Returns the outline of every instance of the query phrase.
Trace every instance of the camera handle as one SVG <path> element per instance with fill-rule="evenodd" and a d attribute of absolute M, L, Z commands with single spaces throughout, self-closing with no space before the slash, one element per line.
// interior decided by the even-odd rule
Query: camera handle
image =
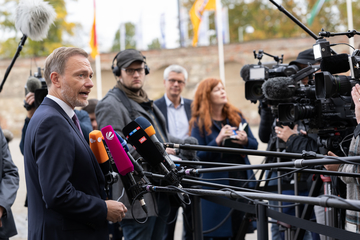
<path fill-rule="evenodd" d="M 275 56 L 272 55 L 267 53 L 262 50 L 259 50 L 258 54 L 257 52 L 256 54 L 256 50 L 253 50 L 254 56 L 254 58 L 259 60 L 258 65 L 261 65 L 261 60 L 264 54 L 268 56 L 273 57 L 274 59 L 277 63 L 278 65 L 279 63 L 282 64 L 283 62 L 283 56 L 284 56 L 282 53 L 281 57 Z"/>
<path fill-rule="evenodd" d="M 325 29 L 321 29 L 321 32 L 319 32 L 319 36 L 324 37 L 330 38 L 329 37 L 345 35 L 349 38 L 351 38 L 355 36 L 356 35 L 360 35 L 360 32 L 359 32 L 355 30 L 348 30 L 348 32 L 333 33 L 325 31 L 323 30 Z"/>

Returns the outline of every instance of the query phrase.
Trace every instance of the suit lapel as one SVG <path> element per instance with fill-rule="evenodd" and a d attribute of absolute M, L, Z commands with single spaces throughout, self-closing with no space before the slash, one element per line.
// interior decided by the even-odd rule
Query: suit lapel
<path fill-rule="evenodd" d="M 54 101 L 48 98 L 44 98 L 43 103 L 51 106 L 55 108 L 67 121 L 71 126 L 80 140 L 83 144 L 85 148 L 88 152 L 91 161 L 94 167 L 94 169 L 98 179 L 98 183 L 104 182 L 104 177 L 99 166 L 97 161 L 93 153 L 85 139 L 83 135 L 82 135 L 77 127 L 73 121 L 58 104 Z"/>

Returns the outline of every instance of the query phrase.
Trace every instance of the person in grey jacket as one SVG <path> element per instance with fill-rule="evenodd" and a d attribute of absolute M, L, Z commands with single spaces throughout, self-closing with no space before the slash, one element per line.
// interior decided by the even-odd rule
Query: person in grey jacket
<path fill-rule="evenodd" d="M 0 239 L 8 239 L 13 236 L 17 234 L 17 232 L 14 220 L 11 209 L 12 204 L 14 203 L 19 185 L 19 177 L 18 170 L 14 163 L 13 163 L 6 139 L 5 138 L 3 132 L 0 127 L 0 144 L 1 148 L 0 155 L 1 162 L 0 167 Z"/>
<path fill-rule="evenodd" d="M 156 132 L 156 136 L 160 142 L 166 142 L 183 143 L 183 141 L 168 134 L 165 118 L 155 104 L 148 97 L 143 88 L 145 77 L 150 71 L 146 64 L 146 58 L 138 51 L 134 49 L 127 49 L 118 53 L 113 60 L 113 72 L 117 79 L 117 82 L 114 88 L 110 90 L 102 100 L 98 102 L 95 112 L 99 130 L 108 125 L 109 125 L 124 138 L 123 128 L 136 118 L 141 116 L 147 119 L 153 126 Z M 121 200 L 129 210 L 134 212 L 134 219 L 130 213 L 126 215 L 125 219 L 120 223 L 125 240 L 134 239 L 162 239 L 170 207 L 169 201 L 166 194 L 145 194 L 144 197 L 148 210 L 148 220 L 143 224 L 136 223 L 136 218 L 140 221 L 144 221 L 146 217 L 146 213 L 141 209 L 140 204 L 136 203 L 131 207 L 128 197 L 125 193 Z M 112 186 L 113 199 L 117 199 L 122 194 L 123 188 L 123 184 L 120 180 Z M 136 159 L 141 156 L 129 145 L 131 155 Z M 176 155 L 174 149 L 166 149 L 167 153 Z"/>

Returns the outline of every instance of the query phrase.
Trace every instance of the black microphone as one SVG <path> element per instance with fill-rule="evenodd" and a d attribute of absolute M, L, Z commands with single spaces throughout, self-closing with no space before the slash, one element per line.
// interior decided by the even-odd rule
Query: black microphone
<path fill-rule="evenodd" d="M 16 12 L 15 27 L 24 34 L 23 35 L 19 44 L 16 52 L 10 64 L 5 73 L 4 78 L 0 86 L 0 93 L 2 90 L 5 82 L 8 76 L 26 41 L 27 37 L 35 41 L 39 41 L 46 38 L 48 31 L 56 16 L 56 13 L 53 7 L 48 3 L 41 0 L 35 1 L 21 1 L 17 7 Z"/>
<path fill-rule="evenodd" d="M 137 183 L 133 175 L 134 167 L 130 160 L 127 156 L 116 135 L 111 125 L 109 125 L 101 129 L 101 131 L 105 137 L 105 141 L 112 155 L 116 166 L 120 175 L 131 204 L 136 200 L 140 200 L 139 201 L 143 209 L 146 213 L 148 212 L 146 204 L 143 196 L 142 185 Z"/>
<path fill-rule="evenodd" d="M 331 73 L 332 74 L 342 73 L 346 72 L 350 70 L 350 67 L 348 59 L 349 56 L 348 55 L 344 53 L 345 54 L 340 54 L 334 55 L 327 57 L 322 57 L 320 65 L 321 71 L 326 71 Z"/>
<path fill-rule="evenodd" d="M 163 143 L 160 142 L 156 136 L 156 133 L 154 128 L 148 120 L 143 117 L 139 117 L 135 119 L 135 120 L 146 133 L 150 138 L 151 140 L 155 145 L 157 149 L 161 154 L 163 158 L 165 161 L 164 163 L 167 165 L 169 170 L 177 169 L 176 168 L 176 166 L 167 153 Z"/>
<path fill-rule="evenodd" d="M 165 173 L 165 180 L 172 185 L 182 188 L 180 183 L 181 179 L 174 163 L 166 152 L 163 144 L 156 138 L 155 133 L 156 133 L 153 127 L 148 120 L 142 117 L 138 117 L 133 121 L 126 126 L 123 130 L 127 140 L 131 143 L 142 157 L 153 166 L 160 166 L 161 170 Z M 188 194 L 178 193 L 178 196 L 182 202 L 185 202 L 184 199 L 189 200 Z"/>
<path fill-rule="evenodd" d="M 265 96 L 265 98 L 272 100 L 282 100 L 290 98 L 294 96 L 295 95 L 296 87 L 296 83 L 293 78 L 289 77 L 276 77 L 269 79 L 263 83 L 262 87 L 262 91 Z"/>
<path fill-rule="evenodd" d="M 124 140 L 116 131 L 115 133 L 116 135 L 121 144 L 125 151 L 132 163 L 134 167 L 134 173 L 138 176 L 143 180 L 144 184 L 151 184 L 147 177 L 146 177 L 144 173 L 144 169 L 142 167 L 134 158 L 131 154 L 129 150 L 129 148 L 127 144 L 126 140 Z"/>

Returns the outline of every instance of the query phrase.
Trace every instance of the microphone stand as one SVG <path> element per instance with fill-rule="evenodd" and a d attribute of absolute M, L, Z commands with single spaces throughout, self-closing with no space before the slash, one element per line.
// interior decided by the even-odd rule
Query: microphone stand
<path fill-rule="evenodd" d="M 3 87 L 8 76 L 14 64 L 20 53 L 21 52 L 24 45 L 26 41 L 27 37 L 24 33 L 19 44 L 16 52 L 12 60 L 12 61 L 8 67 L 5 73 L 4 78 L 0 86 L 0 92 L 2 91 Z"/>
<path fill-rule="evenodd" d="M 208 151 L 212 152 L 233 153 L 243 154 L 247 155 L 264 156 L 269 156 L 286 158 L 301 159 L 306 159 L 323 158 L 326 156 L 321 154 L 316 154 L 315 152 L 309 151 L 303 151 L 303 154 L 295 153 L 278 152 L 272 151 L 264 151 L 258 150 L 244 149 L 225 147 L 215 147 L 200 145 L 179 144 L 171 143 L 164 143 L 165 147 L 168 148 L 177 148 L 187 150 Z"/>

